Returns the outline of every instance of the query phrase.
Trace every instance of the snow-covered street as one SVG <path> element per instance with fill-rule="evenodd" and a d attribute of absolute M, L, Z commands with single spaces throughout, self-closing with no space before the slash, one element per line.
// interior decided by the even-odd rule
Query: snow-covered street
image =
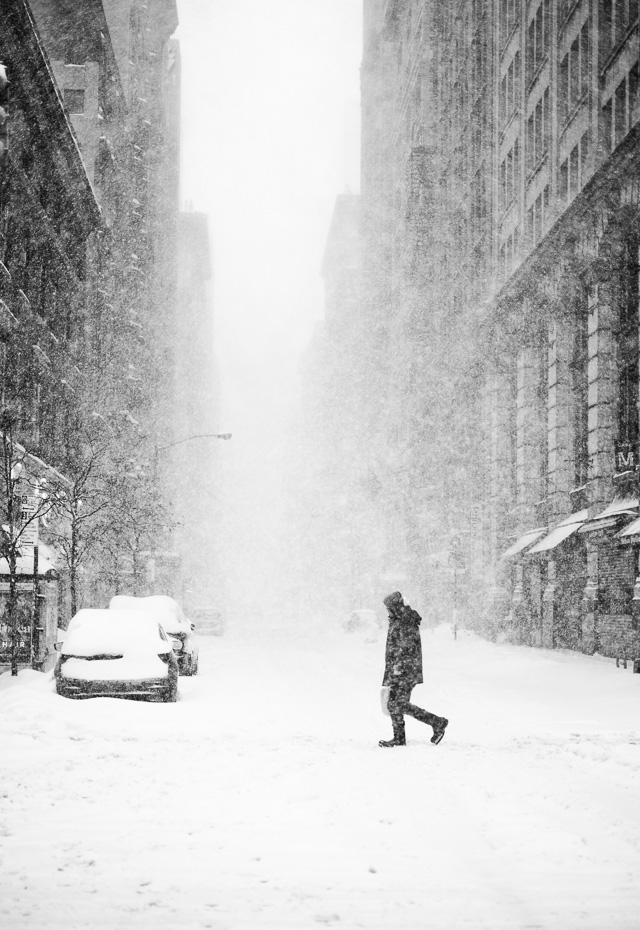
<path fill-rule="evenodd" d="M 406 748 L 383 750 L 376 742 L 392 732 L 378 705 L 384 644 L 310 626 L 294 629 L 231 631 L 223 638 L 203 639 L 199 677 L 181 680 L 178 704 L 160 705 L 105 699 L 76 702 L 56 696 L 51 675 L 25 671 L 16 679 L 0 676 L 0 925 L 5 930 L 52 928 L 292 928 L 296 930 L 321 926 L 374 930 L 545 928 L 556 930 L 636 930 L 640 924 L 640 677 L 608 660 L 492 644 L 463 632 L 455 642 L 448 627 L 422 631 L 426 684 L 414 690 L 414 701 L 451 719 L 446 738 L 438 748 L 429 743 L 430 730 L 409 718 Z"/>

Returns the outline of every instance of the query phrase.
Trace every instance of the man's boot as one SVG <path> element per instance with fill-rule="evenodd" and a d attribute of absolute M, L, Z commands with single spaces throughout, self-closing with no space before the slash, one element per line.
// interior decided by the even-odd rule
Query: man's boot
<path fill-rule="evenodd" d="M 445 730 L 448 724 L 448 719 L 444 718 L 439 718 L 438 722 L 433 724 L 433 735 L 431 739 L 432 743 L 437 745 L 443 738 L 445 734 Z"/>
<path fill-rule="evenodd" d="M 379 740 L 379 746 L 381 747 L 388 748 L 407 745 L 406 744 L 404 721 L 400 723 L 392 720 L 394 735 L 391 740 Z"/>

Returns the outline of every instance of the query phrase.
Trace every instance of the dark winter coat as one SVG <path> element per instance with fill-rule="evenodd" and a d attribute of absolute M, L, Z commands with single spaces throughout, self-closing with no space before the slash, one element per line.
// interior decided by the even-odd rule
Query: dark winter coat
<path fill-rule="evenodd" d="M 421 616 L 408 605 L 389 607 L 389 626 L 387 636 L 385 656 L 385 670 L 382 685 L 391 685 L 400 681 L 411 688 L 423 682 L 422 654 L 420 632 Z"/>

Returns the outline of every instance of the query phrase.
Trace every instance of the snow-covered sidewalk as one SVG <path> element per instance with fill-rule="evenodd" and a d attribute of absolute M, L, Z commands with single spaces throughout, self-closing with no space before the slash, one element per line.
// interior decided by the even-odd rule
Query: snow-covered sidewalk
<path fill-rule="evenodd" d="M 379 750 L 377 740 L 390 734 L 390 723 L 378 710 L 384 644 L 311 627 L 227 633 L 224 638 L 203 640 L 199 678 L 180 680 L 181 699 L 175 706 L 100 699 L 79 703 L 55 696 L 51 676 L 25 671 L 16 679 L 0 675 L 0 924 L 3 928 L 119 928 L 289 928 L 299 930 L 321 926 L 373 930 L 516 930 L 636 930 L 640 924 L 640 678 L 604 659 L 491 644 L 464 633 L 455 642 L 448 627 L 423 632 L 426 684 L 415 690 L 414 701 L 451 719 L 444 742 L 436 748 L 429 743 L 430 730 L 409 719 L 406 749 Z"/>

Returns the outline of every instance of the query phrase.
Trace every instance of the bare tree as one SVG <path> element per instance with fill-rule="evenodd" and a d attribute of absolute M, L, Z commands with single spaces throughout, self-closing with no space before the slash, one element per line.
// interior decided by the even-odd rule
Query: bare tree
<path fill-rule="evenodd" d="M 72 617 L 77 612 L 79 600 L 79 573 L 100 546 L 100 540 L 104 533 L 105 521 L 115 504 L 113 491 L 115 483 L 112 445 L 108 440 L 93 437 L 87 434 L 68 470 L 69 480 L 65 482 L 50 483 L 48 489 L 55 519 L 49 529 L 49 535 L 53 544 L 61 554 L 68 572 Z"/>
<path fill-rule="evenodd" d="M 7 561 L 9 578 L 9 594 L 3 616 L 9 631 L 11 675 L 17 675 L 20 649 L 20 620 L 18 578 L 18 560 L 30 534 L 40 518 L 46 516 L 52 508 L 52 501 L 42 493 L 40 478 L 30 475 L 27 467 L 29 463 L 28 453 L 13 438 L 13 417 L 5 409 L 0 415 L 1 458 L 0 465 L 0 492 L 3 498 L 3 522 L 0 529 L 0 556 Z"/>
<path fill-rule="evenodd" d="M 99 550 L 106 560 L 101 575 L 106 575 L 118 594 L 121 586 L 123 565 L 127 566 L 132 579 L 133 594 L 142 594 L 144 571 L 147 559 L 162 546 L 175 522 L 167 505 L 159 491 L 156 482 L 141 469 L 127 471 L 121 470 L 115 476 L 111 486 L 112 500 L 104 519 L 100 535 Z"/>

